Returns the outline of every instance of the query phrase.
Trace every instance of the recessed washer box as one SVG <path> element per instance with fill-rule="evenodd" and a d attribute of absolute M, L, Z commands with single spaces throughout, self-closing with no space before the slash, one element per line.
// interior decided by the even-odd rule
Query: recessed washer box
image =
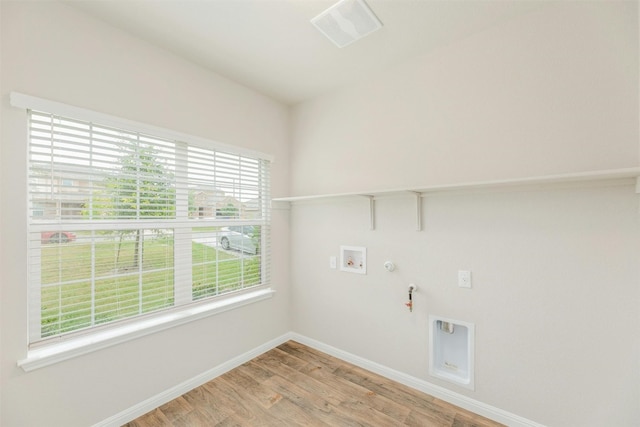
<path fill-rule="evenodd" d="M 473 323 L 430 315 L 429 320 L 430 346 L 429 375 L 451 382 L 469 389 L 474 390 L 474 333 L 475 327 Z"/>
<path fill-rule="evenodd" d="M 343 246 L 340 247 L 340 270 L 353 273 L 366 274 L 366 247 L 348 246 Z"/>

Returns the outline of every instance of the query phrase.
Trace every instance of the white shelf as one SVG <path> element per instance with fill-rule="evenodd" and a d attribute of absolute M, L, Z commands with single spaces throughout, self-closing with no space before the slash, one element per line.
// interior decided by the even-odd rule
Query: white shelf
<path fill-rule="evenodd" d="M 626 179 L 636 179 L 636 192 L 640 193 L 640 167 L 562 174 L 511 179 L 462 183 L 455 184 L 439 185 L 382 190 L 300 196 L 274 198 L 273 202 L 287 202 L 291 203 L 353 197 L 365 197 L 369 199 L 369 204 L 371 229 L 375 230 L 375 198 L 400 194 L 413 194 L 416 198 L 417 229 L 421 231 L 421 197 L 428 194 L 435 193 L 459 191 L 472 191 L 539 186 L 547 186 L 561 184 L 597 182 Z"/>
<path fill-rule="evenodd" d="M 299 202 L 334 198 L 355 197 L 377 197 L 405 193 L 418 193 L 422 195 L 431 193 L 470 190 L 496 189 L 513 187 L 558 184 L 578 182 L 601 181 L 635 178 L 640 177 L 640 167 L 619 169 L 552 175 L 511 179 L 462 183 L 382 190 L 352 192 L 346 193 L 323 194 L 274 198 L 273 201 L 284 202 Z"/>

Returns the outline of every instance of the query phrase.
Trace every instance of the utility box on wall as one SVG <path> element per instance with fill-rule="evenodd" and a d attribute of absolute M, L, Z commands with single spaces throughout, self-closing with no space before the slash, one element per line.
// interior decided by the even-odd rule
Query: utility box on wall
<path fill-rule="evenodd" d="M 429 373 L 433 376 L 462 386 L 474 391 L 474 324 L 435 316 L 429 316 L 430 346 Z"/>
<path fill-rule="evenodd" d="M 341 246 L 340 253 L 340 270 L 360 274 L 366 274 L 366 247 L 346 246 Z"/>

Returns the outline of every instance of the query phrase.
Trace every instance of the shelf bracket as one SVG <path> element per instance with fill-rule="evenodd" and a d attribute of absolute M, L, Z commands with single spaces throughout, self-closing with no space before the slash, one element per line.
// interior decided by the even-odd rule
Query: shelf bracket
<path fill-rule="evenodd" d="M 639 176 L 637 177 L 636 178 L 636 183 L 635 190 L 636 194 L 640 195 L 640 176 Z M 639 214 L 640 212 L 640 206 L 639 208 Z"/>
<path fill-rule="evenodd" d="M 370 230 L 375 230 L 375 201 L 374 196 L 370 195 L 366 195 L 363 197 L 367 197 L 369 200 L 369 206 L 370 226 Z"/>
<path fill-rule="evenodd" d="M 422 231 L 422 194 L 423 193 L 419 192 L 412 191 L 416 198 L 416 217 L 417 231 Z"/>

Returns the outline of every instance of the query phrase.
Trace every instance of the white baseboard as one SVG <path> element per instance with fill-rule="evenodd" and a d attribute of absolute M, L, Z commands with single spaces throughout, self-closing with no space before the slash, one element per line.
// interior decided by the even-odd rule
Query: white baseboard
<path fill-rule="evenodd" d="M 291 339 L 291 333 L 287 333 L 219 365 L 193 378 L 175 386 L 167 390 L 106 419 L 94 425 L 93 427 L 112 427 L 121 426 L 139 417 L 205 383 L 239 366 L 264 353 Z"/>
<path fill-rule="evenodd" d="M 290 339 L 370 371 L 382 376 L 400 383 L 482 416 L 512 427 L 545 427 L 543 425 L 481 402 L 450 390 L 368 360 L 296 333 L 290 333 Z"/>
<path fill-rule="evenodd" d="M 326 344 L 296 333 L 289 332 L 217 366 L 193 378 L 175 386 L 132 407 L 94 425 L 93 427 L 113 427 L 125 424 L 140 416 L 229 371 L 268 351 L 289 340 L 293 340 L 370 371 L 438 398 L 442 400 L 511 427 L 544 427 L 543 425 L 473 399 L 450 390 L 392 369 L 366 359 L 341 350 Z"/>

